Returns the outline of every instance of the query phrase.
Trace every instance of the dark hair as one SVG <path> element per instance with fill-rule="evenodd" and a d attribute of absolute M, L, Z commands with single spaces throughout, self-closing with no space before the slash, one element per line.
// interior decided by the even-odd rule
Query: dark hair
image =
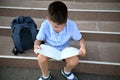
<path fill-rule="evenodd" d="M 48 7 L 48 14 L 50 19 L 54 22 L 58 24 L 66 23 L 68 15 L 67 7 L 63 2 L 59 1 L 54 1 L 56 2 L 52 2 Z"/>

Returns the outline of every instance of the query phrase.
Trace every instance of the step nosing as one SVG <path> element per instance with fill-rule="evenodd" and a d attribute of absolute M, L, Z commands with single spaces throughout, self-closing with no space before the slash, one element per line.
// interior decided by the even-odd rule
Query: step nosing
<path fill-rule="evenodd" d="M 109 62 L 95 61 L 83 60 L 79 60 L 79 63 L 91 64 L 95 64 L 106 65 L 116 66 L 120 66 L 120 63 L 114 62 Z M 10 56 L 4 55 L 0 55 L 0 58 L 9 59 L 18 59 L 31 60 L 37 60 L 37 57 L 29 57 L 25 56 L 27 57 L 23 56 Z M 58 61 L 56 60 L 50 59 L 52 60 L 49 61 Z"/>
<path fill-rule="evenodd" d="M 103 31 L 89 31 L 85 30 L 81 30 L 78 32 L 84 33 L 97 34 L 115 34 L 120 35 L 120 32 L 115 32 Z M 11 27 L 7 26 L 0 26 L 0 29 L 11 29 Z"/>
<path fill-rule="evenodd" d="M 106 9 L 107 10 L 97 9 L 68 9 L 68 11 L 73 11 L 78 12 L 76 11 L 80 12 L 78 11 L 83 12 L 120 12 L 120 10 Z M 47 8 L 39 8 L 25 7 L 12 7 L 4 6 L 0 6 L 0 8 L 11 9 L 22 9 L 27 10 L 25 9 L 34 10 L 45 10 L 46 12 Z"/>
<path fill-rule="evenodd" d="M 114 32 L 102 31 L 83 31 L 83 30 L 79 32 L 83 33 L 87 33 L 100 34 L 116 34 L 120 35 L 120 32 Z"/>

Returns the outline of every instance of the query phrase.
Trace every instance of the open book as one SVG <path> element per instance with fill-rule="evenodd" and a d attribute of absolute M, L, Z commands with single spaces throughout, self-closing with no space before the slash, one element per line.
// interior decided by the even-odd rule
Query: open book
<path fill-rule="evenodd" d="M 60 60 L 64 59 L 75 56 L 79 54 L 79 49 L 72 47 L 68 47 L 64 49 L 61 51 L 60 51 L 53 47 L 43 44 L 39 45 L 41 46 L 41 49 L 35 49 L 34 51 L 35 53 L 39 53 L 43 55 L 56 60 Z"/>

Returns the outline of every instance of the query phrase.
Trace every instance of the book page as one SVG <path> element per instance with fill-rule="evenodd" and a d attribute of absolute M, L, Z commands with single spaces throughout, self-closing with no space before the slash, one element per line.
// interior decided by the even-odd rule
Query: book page
<path fill-rule="evenodd" d="M 68 47 L 64 49 L 63 50 L 61 53 L 61 59 L 63 59 L 75 56 L 79 54 L 79 49 L 72 47 Z"/>
<path fill-rule="evenodd" d="M 35 49 L 34 51 L 35 53 L 39 53 L 43 55 L 53 59 L 60 60 L 61 52 L 55 48 L 47 45 L 41 44 L 40 47 L 41 45 L 41 49 Z"/>
<path fill-rule="evenodd" d="M 39 45 L 41 46 L 41 49 L 35 49 L 34 52 L 37 53 L 41 54 L 45 56 L 56 60 L 60 60 L 64 59 L 75 56 L 79 54 L 79 49 L 72 47 L 68 47 L 64 49 L 61 51 L 60 51 L 53 47 L 43 44 Z"/>

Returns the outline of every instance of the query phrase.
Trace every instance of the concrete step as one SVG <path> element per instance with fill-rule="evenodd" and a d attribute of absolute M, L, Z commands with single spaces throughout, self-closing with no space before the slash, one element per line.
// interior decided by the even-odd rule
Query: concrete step
<path fill-rule="evenodd" d="M 65 2 L 68 7 L 69 11 L 69 18 L 76 20 L 87 20 L 96 21 L 94 20 L 99 21 L 120 21 L 120 5 L 119 5 L 120 3 L 96 3 L 86 2 L 88 3 L 84 2 L 73 2 L 67 1 Z M 45 17 L 47 14 L 47 7 L 51 1 L 21 1 L 15 2 L 9 1 L 7 2 L 1 1 L 0 6 L 1 4 L 0 8 L 0 12 L 1 12 L 0 16 L 10 16 L 15 17 L 21 15 L 27 15 L 38 18 L 45 18 Z"/>
<path fill-rule="evenodd" d="M 92 12 L 82 11 L 78 11 L 80 12 L 74 11 L 69 11 L 68 15 L 70 16 L 67 16 L 71 19 L 76 20 L 81 20 L 79 21 L 84 20 L 86 20 L 89 21 L 87 20 L 92 21 L 120 21 L 120 13 L 118 12 L 94 12 L 90 11 Z M 45 18 L 47 14 L 47 11 L 42 9 L 38 10 L 30 9 L 23 9 L 19 8 L 21 9 L 15 8 L 17 9 L 9 8 L 4 9 L 6 8 L 0 8 L 0 12 L 1 12 L 0 16 L 1 16 L 16 17 L 21 15 L 22 16 L 30 16 L 36 18 Z"/>
<path fill-rule="evenodd" d="M 113 42 L 119 42 L 120 40 L 120 36 L 119 38 L 120 32 L 120 28 L 119 30 L 120 22 L 116 21 L 108 21 L 110 22 L 106 21 L 107 22 L 101 21 L 81 21 L 75 20 L 76 24 L 77 22 L 78 28 L 83 35 L 86 40 L 89 41 L 98 41 Z M 3 35 L 9 35 L 10 37 L 10 28 L 12 20 L 16 18 L 17 17 L 8 17 L 0 16 L 0 30 L 1 28 L 0 32 L 1 31 L 0 33 Z M 40 28 L 40 24 L 46 19 L 33 18 L 37 25 L 38 29 Z"/>
<path fill-rule="evenodd" d="M 41 73 L 39 69 L 37 68 L 32 69 L 34 68 L 22 68 L 8 67 L 1 67 L 0 70 L 0 80 L 38 80 L 39 76 L 40 78 Z M 75 74 L 78 78 L 80 80 L 119 80 L 120 78 L 119 76 L 109 76 L 103 75 L 105 76 L 101 75 L 91 74 L 83 73 L 79 73 L 75 72 Z M 56 70 L 55 70 L 51 71 L 51 72 L 53 79 L 54 80 L 66 80 L 64 78 L 60 73 L 60 71 Z"/>
<path fill-rule="evenodd" d="M 120 35 L 119 37 L 120 33 L 118 32 L 110 32 L 96 31 L 87 31 L 89 30 L 83 31 L 81 29 L 81 34 L 82 32 L 83 36 L 86 40 L 87 41 L 96 41 L 109 42 L 120 42 Z M 0 35 L 9 36 L 11 35 L 11 31 L 10 27 L 8 27 L 0 26 Z"/>
<path fill-rule="evenodd" d="M 120 34 L 119 31 L 120 33 L 119 25 L 120 27 L 120 22 L 118 21 L 84 21 L 74 20 L 78 26 L 78 28 L 81 32 L 86 33 L 91 33 L 106 34 Z M 11 23 L 13 19 L 18 18 L 16 17 L 8 17 L 0 16 L 0 28 L 6 29 L 10 29 Z M 46 19 L 39 18 L 41 19 L 37 18 L 33 18 L 33 19 L 37 25 L 37 26 L 39 30 L 41 23 Z"/>
<path fill-rule="evenodd" d="M 99 75 L 103 75 L 114 76 L 120 76 L 120 72 L 119 74 L 120 69 L 119 66 L 120 68 L 120 63 L 107 62 L 95 61 L 84 60 L 80 60 L 78 66 L 72 70 L 74 71 L 72 72 L 79 73 L 87 73 Z M 0 64 L 1 62 L 0 67 L 1 70 L 1 67 L 8 67 L 23 68 L 30 68 L 34 69 L 39 68 L 36 57 L 29 57 L 13 56 L 4 56 L 0 55 Z M 59 61 L 51 60 L 49 62 L 49 70 L 51 71 L 56 70 L 58 71 L 65 66 L 65 63 L 63 61 Z"/>
<path fill-rule="evenodd" d="M 111 2 L 109 3 L 118 2 L 119 4 L 120 1 L 118 0 L 71 0 L 68 1 L 74 2 Z M 56 1 L 54 0 L 20 0 L 21 1 Z M 9 0 L 1 0 L 2 1 L 9 1 Z M 62 1 L 67 1 L 69 0 L 61 0 Z M 15 1 L 14 0 L 10 0 L 11 1 Z M 20 1 L 18 0 L 16 0 L 16 1 Z"/>
<path fill-rule="evenodd" d="M 116 2 L 117 3 L 113 3 L 107 2 L 109 3 L 105 2 L 107 3 L 103 2 L 83 2 L 79 1 L 81 2 L 69 1 L 63 1 L 67 6 L 69 10 L 74 9 L 72 10 L 76 9 L 74 10 L 80 10 L 78 9 L 83 10 L 81 9 L 90 10 L 120 10 L 120 4 L 119 6 L 120 3 Z M 41 1 L 22 1 L 20 0 L 19 2 L 19 0 L 15 2 L 15 1 L 4 0 L 0 2 L 0 6 L 3 7 L 1 6 L 8 7 L 19 7 L 32 8 L 30 9 L 34 8 L 32 9 L 36 8 L 37 9 L 42 8 L 47 9 L 48 5 L 53 1 L 45 1 L 47 0 Z"/>
<path fill-rule="evenodd" d="M 119 56 L 120 49 L 119 51 L 120 47 L 120 42 L 112 42 L 114 41 L 110 42 L 100 41 L 95 41 L 94 38 L 91 42 L 89 39 L 87 40 L 86 41 L 87 54 L 83 59 L 82 57 L 79 59 L 84 60 L 96 61 L 111 62 L 118 62 L 118 63 L 120 62 L 119 58 L 120 54 Z M 1 51 L 0 54 L 3 55 L 13 55 L 11 51 L 12 51 L 12 49 L 14 46 L 12 40 L 11 36 L 10 38 L 10 30 L 8 31 L 4 30 L 5 33 L 9 34 L 9 35 L 1 34 L 0 37 L 1 38 L 0 41 L 1 42 L 0 45 L 1 45 L 0 48 L 1 46 L 0 51 Z M 25 51 L 25 54 L 21 54 L 20 56 L 24 56 L 35 57 L 35 54 L 33 53 L 33 49 L 32 49 Z M 79 48 L 78 42 L 73 42 L 75 41 L 71 42 L 71 45 L 75 47 Z M 0 32 L 3 31 L 2 29 Z"/>

